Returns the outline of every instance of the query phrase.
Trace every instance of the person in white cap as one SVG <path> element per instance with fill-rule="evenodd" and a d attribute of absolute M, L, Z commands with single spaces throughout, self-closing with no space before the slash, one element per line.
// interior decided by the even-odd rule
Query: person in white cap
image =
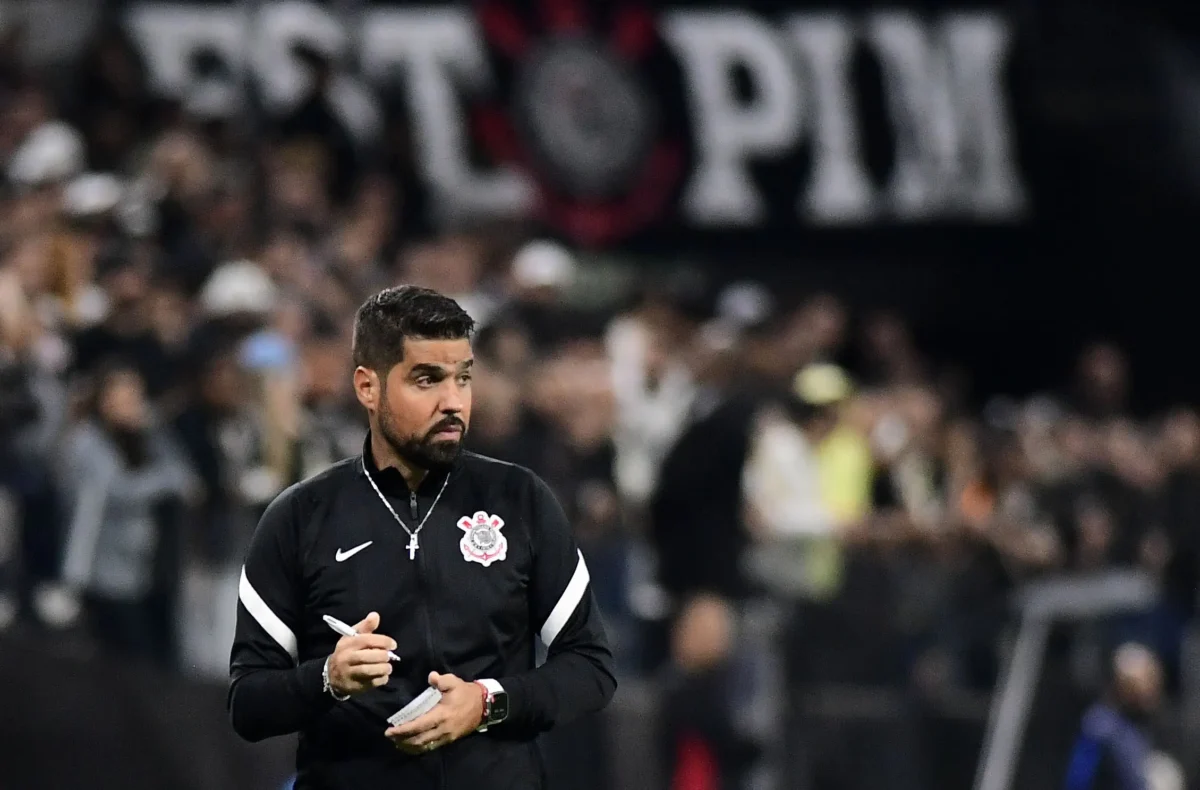
<path fill-rule="evenodd" d="M 546 348 L 559 339 L 567 327 L 569 316 L 562 305 L 576 278 L 577 265 L 571 252 L 557 242 L 538 240 L 528 243 L 519 249 L 513 258 L 509 271 L 510 299 L 489 322 L 490 326 L 514 326 L 522 328 L 536 347 Z"/>

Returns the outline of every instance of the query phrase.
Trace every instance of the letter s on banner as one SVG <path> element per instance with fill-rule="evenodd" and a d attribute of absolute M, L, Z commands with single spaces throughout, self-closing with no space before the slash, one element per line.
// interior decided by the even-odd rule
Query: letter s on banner
<path fill-rule="evenodd" d="M 257 36 L 252 57 L 263 96 L 269 106 L 276 112 L 286 112 L 294 107 L 307 87 L 308 75 L 290 50 L 296 43 L 305 42 L 315 46 L 320 51 L 334 55 L 344 54 L 349 44 L 347 33 L 341 21 L 327 9 L 299 0 L 263 4 L 255 24 Z M 382 115 L 371 89 L 346 72 L 335 73 L 327 97 L 332 107 L 351 133 L 362 142 L 372 141 L 382 130 Z"/>
<path fill-rule="evenodd" d="M 343 25 L 327 10 L 308 2 L 289 1 L 263 4 L 254 23 L 255 43 L 251 57 L 263 98 L 270 109 L 276 112 L 285 112 L 294 106 L 307 86 L 308 76 L 306 71 L 292 54 L 291 47 L 298 43 L 304 42 L 327 54 L 339 54 L 345 51 L 347 35 Z"/>
<path fill-rule="evenodd" d="M 796 141 L 799 125 L 799 87 L 788 55 L 773 29 L 762 20 L 744 11 L 674 12 L 666 17 L 663 31 L 685 65 L 695 116 L 699 163 L 684 196 L 684 211 L 699 225 L 752 225 L 765 217 L 764 201 L 746 169 L 748 157 L 782 154 Z M 754 102 L 741 102 L 735 94 L 732 68 L 743 64 L 757 88 Z"/>

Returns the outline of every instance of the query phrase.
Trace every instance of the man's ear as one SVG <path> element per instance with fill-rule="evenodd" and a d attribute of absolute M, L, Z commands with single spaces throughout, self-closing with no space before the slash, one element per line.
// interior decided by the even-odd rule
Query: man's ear
<path fill-rule="evenodd" d="M 382 396 L 382 383 L 376 372 L 362 366 L 357 366 L 354 371 L 353 376 L 354 391 L 358 400 L 363 407 L 372 412 L 377 410 Z"/>

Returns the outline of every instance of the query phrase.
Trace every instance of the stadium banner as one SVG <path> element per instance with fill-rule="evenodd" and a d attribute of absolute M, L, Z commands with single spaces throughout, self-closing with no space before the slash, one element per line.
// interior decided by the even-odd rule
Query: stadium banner
<path fill-rule="evenodd" d="M 227 64 L 234 88 L 252 83 L 270 111 L 286 111 L 304 90 L 305 73 L 292 48 L 301 41 L 339 55 L 333 98 L 352 130 L 367 140 L 380 135 L 382 95 L 398 96 L 406 108 L 415 164 L 434 216 L 536 217 L 569 240 L 602 247 L 664 233 L 698 236 L 715 233 L 788 238 L 801 231 L 925 226 L 1014 227 L 1030 215 L 1029 190 L 1017 158 L 1012 100 L 1005 78 L 1015 36 L 1001 6 L 962 5 L 931 13 L 898 5 L 855 4 L 854 10 L 807 4 L 589 2 L 585 0 L 485 0 L 470 5 L 417 2 L 340 2 L 169 3 L 133 1 L 124 21 L 144 56 L 155 89 L 183 99 L 209 87 L 213 77 L 194 67 L 198 53 L 216 54 Z"/>

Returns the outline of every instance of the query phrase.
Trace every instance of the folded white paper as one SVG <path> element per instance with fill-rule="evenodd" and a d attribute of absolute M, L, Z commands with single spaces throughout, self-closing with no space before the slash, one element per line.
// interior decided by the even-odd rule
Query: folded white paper
<path fill-rule="evenodd" d="M 396 726 L 409 722 L 431 711 L 438 703 L 443 695 L 436 688 L 430 687 L 388 719 L 389 724 Z"/>

